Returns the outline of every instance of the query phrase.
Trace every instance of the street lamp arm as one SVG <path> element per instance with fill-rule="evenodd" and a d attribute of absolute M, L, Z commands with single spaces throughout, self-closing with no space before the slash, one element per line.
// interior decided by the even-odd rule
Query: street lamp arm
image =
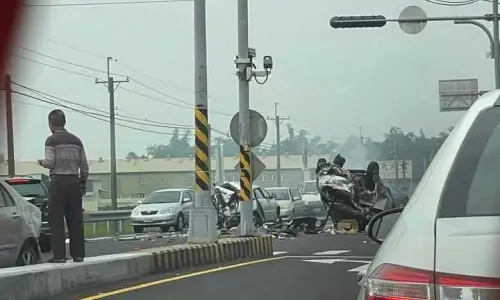
<path fill-rule="evenodd" d="M 455 19 L 454 24 L 467 24 L 474 25 L 478 27 L 483 30 L 486 34 L 490 42 L 490 48 L 491 58 L 493 59 L 495 58 L 494 43 L 493 37 L 491 33 L 487 27 L 481 23 L 476 21 L 470 20 L 456 20 Z"/>

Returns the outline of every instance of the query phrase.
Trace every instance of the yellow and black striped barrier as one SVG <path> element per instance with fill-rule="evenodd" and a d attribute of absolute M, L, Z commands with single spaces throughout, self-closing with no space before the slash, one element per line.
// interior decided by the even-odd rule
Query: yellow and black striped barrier
<path fill-rule="evenodd" d="M 157 250 L 152 253 L 152 273 L 158 273 L 180 269 L 212 264 L 228 262 L 245 259 L 271 257 L 273 254 L 273 240 L 271 236 L 263 236 L 261 237 L 239 238 L 235 239 L 219 240 L 219 242 L 210 244 L 194 245 L 171 246 L 164 250 Z"/>
<path fill-rule="evenodd" d="M 210 160 L 209 151 L 209 126 L 208 122 L 207 109 L 204 107 L 197 107 L 195 110 L 195 173 L 196 191 L 209 191 L 210 187 L 210 177 L 209 164 Z"/>
<path fill-rule="evenodd" d="M 252 199 L 251 192 L 252 181 L 251 174 L 251 151 L 250 146 L 245 147 L 240 145 L 240 199 L 243 201 L 248 201 Z"/>

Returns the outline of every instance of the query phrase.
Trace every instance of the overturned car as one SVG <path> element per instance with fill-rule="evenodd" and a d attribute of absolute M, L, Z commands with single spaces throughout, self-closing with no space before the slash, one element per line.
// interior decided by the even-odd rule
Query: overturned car
<path fill-rule="evenodd" d="M 379 176 L 379 167 L 378 163 L 373 161 L 369 163 L 366 170 L 347 170 L 343 168 L 346 159 L 341 156 L 337 155 L 331 164 L 322 158 L 318 160 L 316 171 L 318 191 L 329 216 L 332 220 L 334 227 L 337 228 L 338 222 L 342 220 L 353 219 L 357 221 L 360 231 L 364 230 L 370 219 L 379 212 L 396 207 L 395 201 L 388 187 L 384 185 Z"/>

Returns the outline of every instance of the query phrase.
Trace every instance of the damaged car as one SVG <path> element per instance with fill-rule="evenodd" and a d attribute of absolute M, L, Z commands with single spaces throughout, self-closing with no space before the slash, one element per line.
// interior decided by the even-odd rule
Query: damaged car
<path fill-rule="evenodd" d="M 390 190 L 385 186 L 379 176 L 379 167 L 378 163 L 373 161 L 369 163 L 366 170 L 350 170 L 344 169 L 345 160 L 342 156 L 337 155 L 331 164 L 322 158 L 318 160 L 316 169 L 317 183 L 318 190 L 322 201 L 327 209 L 328 214 L 331 218 L 335 228 L 341 220 L 353 219 L 357 221 L 359 230 L 363 230 L 373 216 L 382 211 L 395 208 L 396 204 Z"/>
<path fill-rule="evenodd" d="M 219 227 L 231 228 L 238 225 L 240 221 L 240 210 L 239 201 L 240 182 L 225 182 L 214 187 L 212 195 L 213 202 L 218 212 L 219 218 Z M 256 226 L 261 226 L 267 223 L 275 222 L 280 219 L 280 207 L 277 202 L 266 189 L 259 186 L 253 185 L 253 209 L 253 221 Z"/>

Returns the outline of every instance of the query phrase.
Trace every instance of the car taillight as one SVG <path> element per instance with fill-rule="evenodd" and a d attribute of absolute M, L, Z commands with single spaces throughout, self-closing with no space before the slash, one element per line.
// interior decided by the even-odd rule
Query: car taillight
<path fill-rule="evenodd" d="M 434 272 L 423 270 L 388 264 L 383 264 L 376 269 L 368 278 L 366 300 L 429 300 L 433 299 L 446 300 L 455 300 L 468 299 L 487 300 L 500 299 L 500 278 L 495 278 L 473 277 L 460 275 L 444 274 L 434 274 Z M 433 287 L 436 287 L 437 296 L 435 299 Z"/>

